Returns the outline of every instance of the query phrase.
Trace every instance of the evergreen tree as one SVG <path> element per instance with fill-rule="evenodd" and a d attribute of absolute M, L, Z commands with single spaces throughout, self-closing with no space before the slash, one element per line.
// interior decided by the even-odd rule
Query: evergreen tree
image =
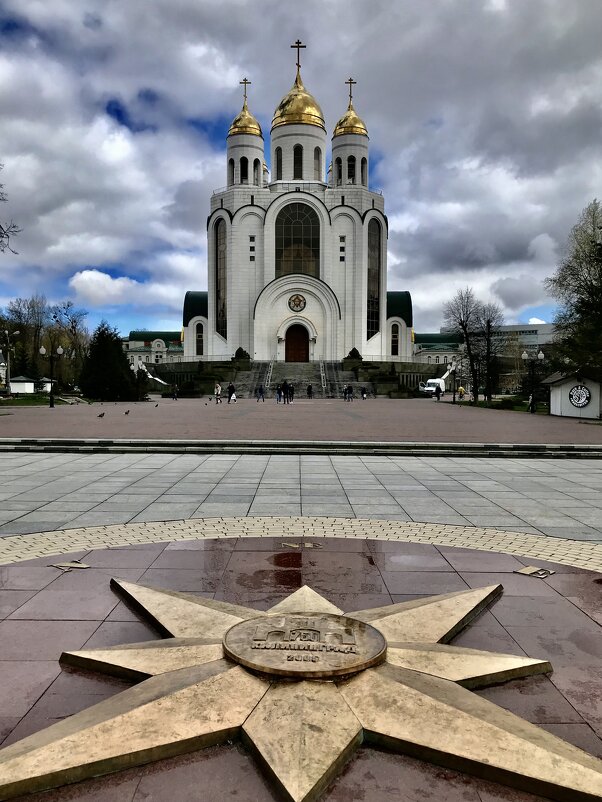
<path fill-rule="evenodd" d="M 102 321 L 93 334 L 90 344 L 88 354 L 84 361 L 80 381 L 81 390 L 87 397 L 106 401 L 137 401 L 137 387 L 136 376 L 130 368 L 128 360 L 122 348 L 122 342 L 118 332 L 105 321 Z"/>
<path fill-rule="evenodd" d="M 557 334 L 553 358 L 557 367 L 565 372 L 569 369 L 584 372 L 592 378 L 602 380 L 602 205 L 595 198 L 582 212 L 578 221 L 571 231 L 561 262 L 555 274 L 546 281 L 549 291 L 562 303 L 555 320 Z"/>

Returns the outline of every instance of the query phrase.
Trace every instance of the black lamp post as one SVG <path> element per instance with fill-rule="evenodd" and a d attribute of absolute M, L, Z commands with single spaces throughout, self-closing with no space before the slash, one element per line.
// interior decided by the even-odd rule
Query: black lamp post
<path fill-rule="evenodd" d="M 541 349 L 537 354 L 529 355 L 525 349 L 521 356 L 524 364 L 528 366 L 530 386 L 531 402 L 529 411 L 534 415 L 536 411 L 535 388 L 535 372 L 536 364 L 541 364 L 545 357 Z"/>
<path fill-rule="evenodd" d="M 452 375 L 453 387 L 452 404 L 456 404 L 456 363 L 452 361 L 451 371 Z"/>
<path fill-rule="evenodd" d="M 64 352 L 63 348 L 59 345 L 54 354 L 51 350 L 48 356 L 50 363 L 50 381 L 49 404 L 49 408 L 54 408 L 55 404 L 54 397 L 54 365 L 55 359 L 60 358 Z M 39 350 L 40 355 L 45 356 L 47 352 L 44 346 L 41 346 Z"/>
<path fill-rule="evenodd" d="M 6 345 L 6 361 L 6 369 L 5 384 L 7 392 L 10 396 L 11 392 L 10 381 L 11 377 L 10 370 L 10 362 L 11 350 L 14 346 L 11 341 L 14 337 L 19 335 L 21 331 L 15 331 L 10 334 L 8 330 L 4 330 L 5 339 Z"/>

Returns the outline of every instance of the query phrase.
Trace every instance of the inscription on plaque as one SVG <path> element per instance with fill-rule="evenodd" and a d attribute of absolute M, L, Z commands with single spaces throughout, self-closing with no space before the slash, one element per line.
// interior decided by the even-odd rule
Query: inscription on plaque
<path fill-rule="evenodd" d="M 231 628 L 224 637 L 223 646 L 227 656 L 244 666 L 268 674 L 275 674 L 302 679 L 349 675 L 382 662 L 386 654 L 386 643 L 380 632 L 368 624 L 349 617 L 329 614 L 305 614 L 267 616 L 242 622 Z"/>

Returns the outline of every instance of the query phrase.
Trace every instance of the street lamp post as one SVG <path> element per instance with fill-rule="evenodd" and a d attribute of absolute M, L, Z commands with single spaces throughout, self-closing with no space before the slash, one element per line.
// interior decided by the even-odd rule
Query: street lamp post
<path fill-rule="evenodd" d="M 456 404 L 456 363 L 452 361 L 451 371 L 453 379 L 453 387 L 452 404 Z"/>
<path fill-rule="evenodd" d="M 530 384 L 530 390 L 531 398 L 529 408 L 530 413 L 535 414 L 536 410 L 535 389 L 535 370 L 536 364 L 541 364 L 545 357 L 541 350 L 535 355 L 529 355 L 526 350 L 522 353 L 521 358 L 526 366 L 528 367 Z"/>
<path fill-rule="evenodd" d="M 56 353 L 52 353 L 52 348 L 49 354 L 50 368 L 50 381 L 49 404 L 49 408 L 54 408 L 55 404 L 54 395 L 54 363 L 56 358 L 60 358 L 64 352 L 63 348 L 59 345 L 56 350 Z M 45 356 L 47 352 L 44 346 L 41 346 L 39 350 L 40 355 Z"/>
<path fill-rule="evenodd" d="M 10 371 L 10 362 L 11 348 L 15 347 L 11 344 L 11 339 L 16 336 L 20 335 L 20 331 L 14 331 L 11 335 L 8 330 L 4 330 L 6 345 L 7 355 L 5 384 L 6 386 L 7 392 L 10 396 L 11 392 L 10 381 L 11 376 Z"/>

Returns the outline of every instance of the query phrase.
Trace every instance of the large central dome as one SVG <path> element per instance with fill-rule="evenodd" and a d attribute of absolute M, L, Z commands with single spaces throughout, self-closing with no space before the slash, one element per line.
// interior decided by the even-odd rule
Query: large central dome
<path fill-rule="evenodd" d="M 275 111 L 272 123 L 272 129 L 284 125 L 297 123 L 314 125 L 326 130 L 323 113 L 317 101 L 304 87 L 299 69 L 294 84 L 290 91 L 283 97 Z"/>

